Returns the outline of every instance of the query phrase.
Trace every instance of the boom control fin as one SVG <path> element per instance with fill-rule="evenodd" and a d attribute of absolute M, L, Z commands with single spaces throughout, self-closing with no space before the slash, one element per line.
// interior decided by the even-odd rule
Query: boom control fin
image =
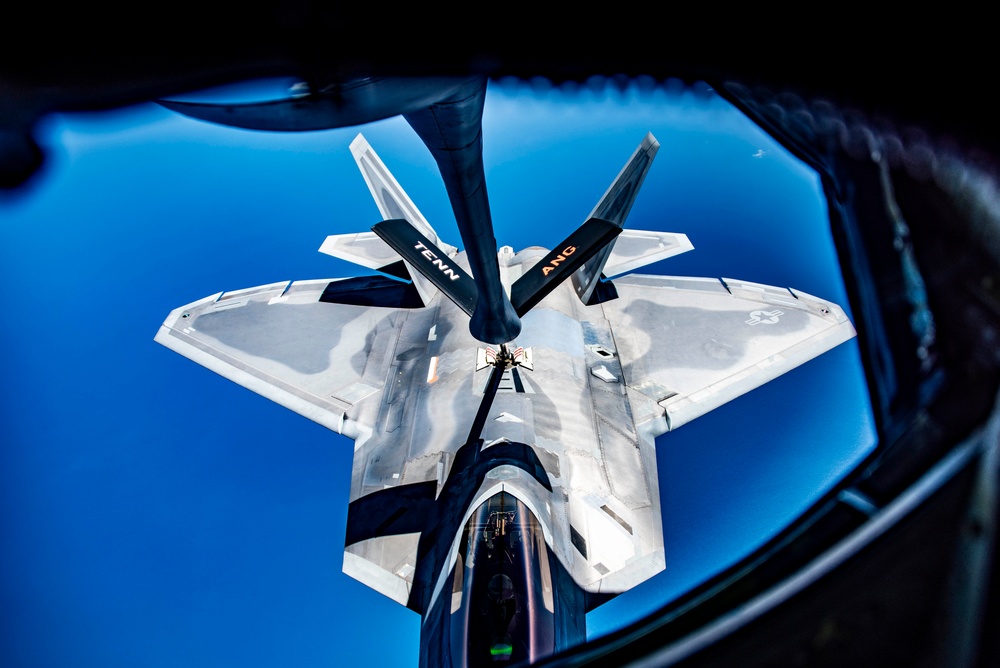
<path fill-rule="evenodd" d="M 604 249 L 622 232 L 621 228 L 608 221 L 597 218 L 590 218 L 552 251 L 519 278 L 511 287 L 511 301 L 519 317 L 523 316 L 561 283 Z"/>
<path fill-rule="evenodd" d="M 377 235 L 402 257 L 407 264 L 445 294 L 470 317 L 474 311 L 478 297 L 478 292 L 473 278 L 463 270 L 436 245 L 407 221 L 402 219 L 393 219 L 381 222 L 372 227 L 372 231 Z"/>

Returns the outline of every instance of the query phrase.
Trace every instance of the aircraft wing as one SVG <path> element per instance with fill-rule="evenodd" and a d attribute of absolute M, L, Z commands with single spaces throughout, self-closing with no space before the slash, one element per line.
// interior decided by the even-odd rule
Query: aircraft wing
<path fill-rule="evenodd" d="M 154 340 L 221 375 L 336 432 L 355 439 L 370 432 L 398 335 L 397 322 L 407 316 L 403 309 L 341 303 L 358 293 L 371 303 L 371 295 L 379 295 L 370 278 L 279 283 L 215 295 L 171 311 Z M 407 287 L 386 277 L 385 282 Z"/>
<path fill-rule="evenodd" d="M 636 275 L 614 280 L 619 298 L 601 304 L 614 331 L 626 387 L 656 401 L 665 412 L 665 420 L 655 432 L 669 431 L 753 389 L 855 336 L 855 330 L 839 306 L 797 291 L 729 279 L 716 279 Z"/>

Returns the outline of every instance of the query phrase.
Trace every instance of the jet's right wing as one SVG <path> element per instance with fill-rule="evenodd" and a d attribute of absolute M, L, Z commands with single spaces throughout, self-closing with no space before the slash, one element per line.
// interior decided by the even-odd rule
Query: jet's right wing
<path fill-rule="evenodd" d="M 154 340 L 205 367 L 336 432 L 357 439 L 370 432 L 376 418 L 388 370 L 393 361 L 402 320 L 408 316 L 406 308 L 382 308 L 349 304 L 352 292 L 371 299 L 386 299 L 366 281 L 352 291 L 353 279 L 280 283 L 215 295 L 171 311 Z M 382 279 L 397 286 L 397 281 Z"/>
<path fill-rule="evenodd" d="M 633 275 L 614 280 L 619 298 L 600 304 L 613 329 L 626 387 L 658 403 L 666 418 L 655 434 L 671 430 L 755 388 L 855 336 L 853 327 L 841 307 L 798 291 L 735 280 L 639 275 Z"/>

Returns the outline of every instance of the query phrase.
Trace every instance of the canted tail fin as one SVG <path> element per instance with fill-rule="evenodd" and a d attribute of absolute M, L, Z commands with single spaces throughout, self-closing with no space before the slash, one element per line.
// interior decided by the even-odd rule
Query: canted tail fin
<path fill-rule="evenodd" d="M 651 133 L 647 134 L 596 206 L 588 218 L 602 219 L 622 228 L 647 173 L 659 148 L 659 143 Z M 604 247 L 573 274 L 573 281 L 575 292 L 584 303 L 588 303 L 598 283 L 615 245 L 613 241 Z"/>
<path fill-rule="evenodd" d="M 359 134 L 350 145 L 350 149 L 383 219 L 405 219 L 422 234 L 449 257 L 455 254 L 458 249 L 442 241 L 363 136 Z"/>
<path fill-rule="evenodd" d="M 442 257 L 450 258 L 457 253 L 457 248 L 442 241 L 363 136 L 359 133 L 349 147 L 383 219 L 405 219 L 439 250 Z M 321 251 L 397 276 L 403 274 L 397 264 L 402 258 L 372 233 L 362 233 L 355 235 L 333 235 L 321 246 Z M 437 292 L 436 285 L 403 259 L 407 272 L 424 304 L 428 304 Z"/>

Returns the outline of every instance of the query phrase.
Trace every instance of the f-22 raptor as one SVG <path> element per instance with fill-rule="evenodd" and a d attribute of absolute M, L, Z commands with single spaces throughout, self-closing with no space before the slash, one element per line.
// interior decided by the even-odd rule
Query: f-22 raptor
<path fill-rule="evenodd" d="M 585 611 L 661 572 L 665 564 L 654 439 L 855 336 L 841 307 L 802 292 L 730 279 L 673 277 L 632 273 L 647 265 L 693 249 L 685 234 L 625 230 L 624 223 L 660 144 L 647 134 L 583 225 L 553 249 L 500 247 L 496 255 L 500 285 L 521 323 L 516 339 L 496 344 L 476 339 L 468 325 L 482 296 L 466 253 L 441 240 L 360 134 L 350 147 L 384 220 L 368 232 L 328 236 L 319 250 L 380 273 L 364 277 L 283 282 L 214 295 L 172 311 L 155 340 L 206 367 L 355 441 L 344 572 L 422 615 L 420 664 L 461 666 L 533 660 L 585 640 Z"/>

